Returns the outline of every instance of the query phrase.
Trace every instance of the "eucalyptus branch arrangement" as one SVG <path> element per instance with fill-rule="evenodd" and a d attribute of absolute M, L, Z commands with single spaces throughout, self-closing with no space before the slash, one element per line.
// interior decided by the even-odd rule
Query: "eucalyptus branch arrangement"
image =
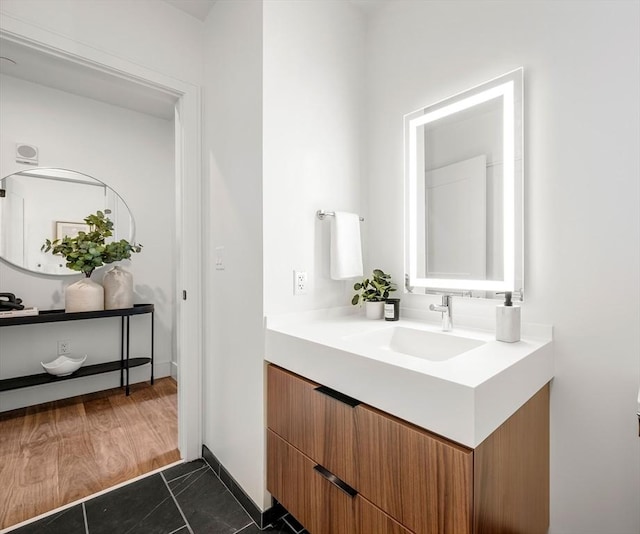
<path fill-rule="evenodd" d="M 374 302 L 382 302 L 389 297 L 389 293 L 396 290 L 396 284 L 391 281 L 391 275 L 385 273 L 379 269 L 374 269 L 372 279 L 366 278 L 361 281 L 354 284 L 354 290 L 359 291 L 353 297 L 351 303 L 356 306 L 359 302 L 361 297 L 363 301 Z"/>
<path fill-rule="evenodd" d="M 66 267 L 72 270 L 83 272 L 88 279 L 96 268 L 117 261 L 130 258 L 132 253 L 140 253 L 143 245 L 137 244 L 131 244 L 124 239 L 107 243 L 106 240 L 113 235 L 113 223 L 101 210 L 88 216 L 83 220 L 90 228 L 89 232 L 80 231 L 75 237 L 66 237 L 52 241 L 46 238 L 45 244 L 41 247 L 42 252 L 47 252 L 64 257 L 67 261 Z"/>

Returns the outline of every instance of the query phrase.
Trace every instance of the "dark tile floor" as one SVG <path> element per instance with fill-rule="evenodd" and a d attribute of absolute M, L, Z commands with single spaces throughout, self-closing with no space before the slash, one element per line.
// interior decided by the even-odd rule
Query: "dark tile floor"
<path fill-rule="evenodd" d="M 66 510 L 12 531 L 12 534 L 234 534 L 255 534 L 261 532 L 273 534 L 288 534 L 304 532 L 293 518 L 286 516 L 267 529 L 261 531 L 206 462 L 201 459 L 176 466 L 86 501 Z"/>

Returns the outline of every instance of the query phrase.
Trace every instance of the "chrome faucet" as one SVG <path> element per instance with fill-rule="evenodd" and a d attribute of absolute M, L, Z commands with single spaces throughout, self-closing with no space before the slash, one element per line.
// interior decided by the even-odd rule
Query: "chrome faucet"
<path fill-rule="evenodd" d="M 442 296 L 442 302 L 440 306 L 432 304 L 428 307 L 431 311 L 442 312 L 442 330 L 445 332 L 451 331 L 453 327 L 452 309 L 453 295 L 446 294 Z"/>

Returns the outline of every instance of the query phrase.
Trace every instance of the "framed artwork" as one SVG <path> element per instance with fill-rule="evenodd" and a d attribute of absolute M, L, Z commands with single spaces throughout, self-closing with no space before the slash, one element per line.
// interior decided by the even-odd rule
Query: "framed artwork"
<path fill-rule="evenodd" d="M 56 239 L 62 239 L 66 236 L 72 238 L 77 236 L 80 231 L 88 233 L 90 230 L 90 226 L 83 222 L 56 221 Z"/>

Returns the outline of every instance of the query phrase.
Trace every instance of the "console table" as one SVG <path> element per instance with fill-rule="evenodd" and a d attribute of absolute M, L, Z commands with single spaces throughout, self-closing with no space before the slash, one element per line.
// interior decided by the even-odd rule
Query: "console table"
<path fill-rule="evenodd" d="M 0 318 L 0 327 L 69 321 L 99 319 L 109 317 L 121 317 L 120 342 L 120 359 L 103 363 L 83 366 L 69 376 L 59 377 L 45 373 L 17 377 L 0 380 L 0 392 L 44 384 L 111 372 L 120 371 L 120 387 L 125 387 L 126 395 L 130 395 L 129 378 L 129 369 L 150 363 L 150 384 L 154 383 L 153 365 L 154 361 L 154 304 L 136 304 L 133 308 L 98 311 L 67 313 L 63 310 L 48 310 L 42 311 L 37 315 Z M 144 357 L 130 358 L 129 352 L 130 342 L 130 319 L 132 315 L 151 314 L 151 324 L 150 357 Z"/>

